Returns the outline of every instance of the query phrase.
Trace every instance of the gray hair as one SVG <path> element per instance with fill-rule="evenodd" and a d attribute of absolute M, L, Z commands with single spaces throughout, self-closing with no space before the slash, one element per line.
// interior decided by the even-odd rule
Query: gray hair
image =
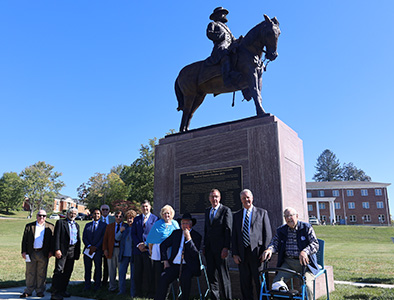
<path fill-rule="evenodd" d="M 249 193 L 253 198 L 253 192 L 252 194 L 251 190 L 247 189 L 245 189 L 241 191 L 240 196 L 240 197 L 244 194 Z"/>
<path fill-rule="evenodd" d="M 286 212 L 293 212 L 298 215 L 298 213 L 296 209 L 291 207 L 286 207 L 284 210 L 284 214 L 286 214 Z"/>

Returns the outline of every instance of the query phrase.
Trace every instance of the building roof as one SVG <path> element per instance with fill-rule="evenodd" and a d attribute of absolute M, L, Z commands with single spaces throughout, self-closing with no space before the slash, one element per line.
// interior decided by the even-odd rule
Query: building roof
<path fill-rule="evenodd" d="M 328 181 L 324 182 L 306 182 L 306 188 L 307 190 L 311 190 L 320 189 L 318 190 L 327 189 L 346 189 L 379 188 L 388 188 L 386 187 L 392 184 L 388 183 L 370 182 L 366 181 Z"/>

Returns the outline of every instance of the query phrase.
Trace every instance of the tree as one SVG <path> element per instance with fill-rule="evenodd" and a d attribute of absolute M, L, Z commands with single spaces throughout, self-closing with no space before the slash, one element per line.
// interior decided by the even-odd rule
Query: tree
<path fill-rule="evenodd" d="M 341 170 L 340 163 L 335 154 L 328 149 L 327 149 L 322 152 L 322 154 L 318 157 L 316 167 L 316 172 L 312 178 L 316 181 L 330 181 L 341 180 Z"/>
<path fill-rule="evenodd" d="M 148 145 L 141 145 L 140 152 L 140 157 L 134 161 L 132 165 L 128 166 L 124 166 L 123 170 L 120 175 L 120 177 L 125 183 L 129 188 L 129 195 L 128 200 L 133 202 L 134 201 L 140 202 L 146 199 L 152 203 L 153 199 L 154 173 L 154 165 L 156 138 L 150 139 Z"/>
<path fill-rule="evenodd" d="M 342 169 L 341 175 L 341 179 L 344 181 L 371 181 L 371 177 L 365 174 L 364 170 L 358 169 L 352 162 L 348 163 L 349 164 L 344 163 Z"/>
<path fill-rule="evenodd" d="M 40 161 L 35 164 L 31 166 L 27 167 L 21 172 L 20 176 L 23 181 L 24 195 L 29 199 L 30 209 L 30 217 L 32 216 L 35 210 L 43 209 L 52 210 L 53 208 L 53 203 L 55 196 L 59 193 L 61 189 L 65 184 L 58 178 L 63 174 L 58 172 L 53 171 L 54 168 L 55 167 Z"/>
<path fill-rule="evenodd" d="M 81 184 L 77 189 L 80 200 L 87 205 L 87 207 L 91 210 L 94 208 L 99 207 L 103 204 L 108 204 L 112 210 L 114 201 L 121 201 L 127 198 L 129 189 L 121 179 L 118 174 L 112 172 L 108 174 L 97 173 L 89 179 L 87 183 Z"/>
<path fill-rule="evenodd" d="M 22 180 L 17 173 L 14 172 L 4 173 L 0 180 L 0 208 L 5 209 L 8 214 L 10 209 L 16 210 L 21 207 L 24 199 L 24 195 L 23 184 Z"/>

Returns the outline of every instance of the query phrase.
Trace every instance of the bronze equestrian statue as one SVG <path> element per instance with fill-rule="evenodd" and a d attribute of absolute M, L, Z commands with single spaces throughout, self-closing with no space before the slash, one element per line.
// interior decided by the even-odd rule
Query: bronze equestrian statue
<path fill-rule="evenodd" d="M 248 32 L 245 37 L 241 37 L 236 41 L 228 28 L 228 34 L 232 36 L 230 45 L 226 42 L 222 52 L 214 65 L 216 52 L 215 51 L 216 43 L 212 52 L 213 55 L 204 61 L 198 61 L 184 67 L 180 72 L 175 82 L 175 91 L 178 102 L 178 109 L 183 111 L 180 127 L 180 132 L 188 131 L 191 119 L 194 113 L 203 101 L 206 95 L 211 93 L 215 95 L 241 90 L 246 100 L 253 98 L 258 116 L 264 116 L 265 112 L 262 106 L 261 90 L 262 86 L 262 74 L 265 67 L 261 57 L 265 52 L 265 59 L 271 61 L 275 60 L 278 55 L 277 50 L 277 43 L 280 32 L 279 23 L 276 17 L 270 19 L 267 15 L 263 15 L 265 20 L 257 25 Z M 229 12 L 222 8 L 217 8 L 210 17 L 214 22 L 219 23 L 227 22 L 226 16 Z M 225 75 L 224 74 L 229 68 L 223 65 L 226 59 L 225 56 L 229 57 L 231 67 L 229 72 Z M 229 75 L 229 79 L 223 80 L 223 76 Z M 211 22 L 207 29 L 207 36 L 210 28 Z"/>

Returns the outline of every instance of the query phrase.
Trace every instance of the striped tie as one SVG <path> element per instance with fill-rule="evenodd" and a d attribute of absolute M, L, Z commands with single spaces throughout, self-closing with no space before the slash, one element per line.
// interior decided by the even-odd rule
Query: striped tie
<path fill-rule="evenodd" d="M 249 210 L 247 210 L 245 215 L 243 227 L 243 231 L 242 235 L 243 239 L 243 245 L 246 247 L 248 247 L 250 244 L 249 229 L 248 231 L 249 225 Z"/>

